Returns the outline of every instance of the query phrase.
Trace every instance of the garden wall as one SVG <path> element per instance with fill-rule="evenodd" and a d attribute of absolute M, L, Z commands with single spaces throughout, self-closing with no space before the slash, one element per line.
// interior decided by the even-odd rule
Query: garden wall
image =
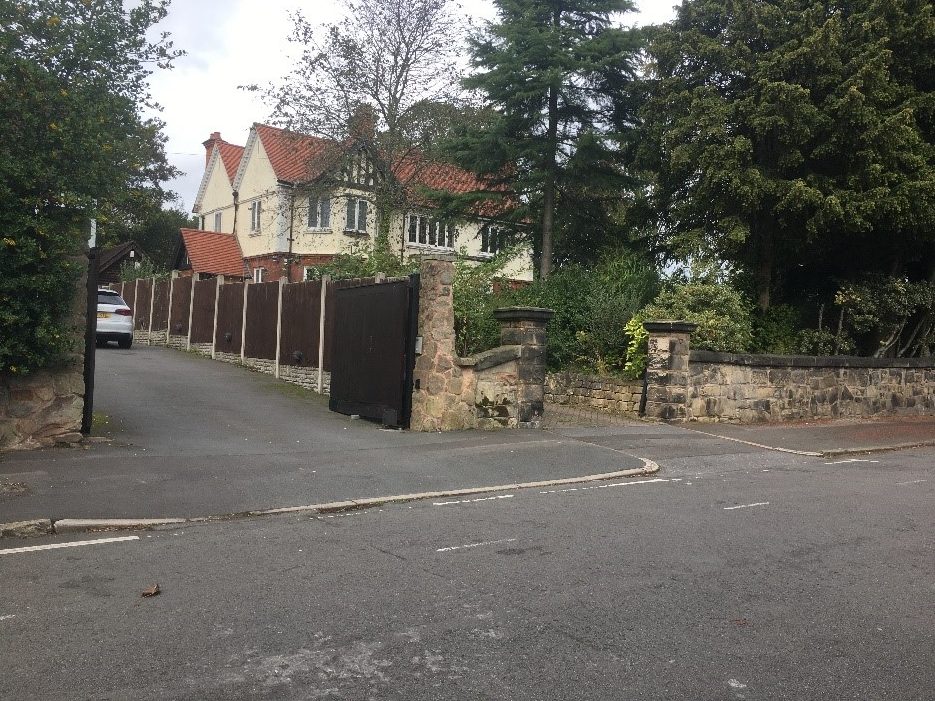
<path fill-rule="evenodd" d="M 628 380 L 621 378 L 584 374 L 572 372 L 548 373 L 545 389 L 545 400 L 551 403 L 588 408 L 609 413 L 634 414 L 639 413 L 643 387 L 643 380 Z"/>

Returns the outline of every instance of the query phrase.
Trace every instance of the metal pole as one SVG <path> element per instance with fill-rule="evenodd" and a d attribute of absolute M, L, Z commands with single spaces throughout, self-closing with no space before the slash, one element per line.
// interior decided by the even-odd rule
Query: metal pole
<path fill-rule="evenodd" d="M 84 365 L 84 379 L 85 389 L 81 428 L 81 432 L 86 435 L 90 433 L 93 421 L 93 410 L 96 344 L 97 300 L 98 266 L 99 260 L 98 255 L 99 249 L 94 245 L 88 252 L 88 268 L 86 288 L 86 319 Z"/>

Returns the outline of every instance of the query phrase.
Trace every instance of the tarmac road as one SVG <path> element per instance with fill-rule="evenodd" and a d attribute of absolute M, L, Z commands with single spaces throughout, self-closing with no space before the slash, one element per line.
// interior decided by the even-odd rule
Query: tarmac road
<path fill-rule="evenodd" d="M 672 463 L 650 478 L 582 487 L 504 492 L 477 501 L 448 499 L 327 516 L 276 518 L 146 532 L 0 541 L 0 549 L 116 537 L 138 539 L 0 555 L 0 698 L 21 699 L 653 699 L 664 700 L 885 699 L 931 701 L 935 692 L 935 452 L 927 449 L 829 461 L 763 452 L 717 454 L 679 457 L 678 443 L 655 448 Z M 157 581 L 163 593 L 150 599 L 139 595 Z"/>

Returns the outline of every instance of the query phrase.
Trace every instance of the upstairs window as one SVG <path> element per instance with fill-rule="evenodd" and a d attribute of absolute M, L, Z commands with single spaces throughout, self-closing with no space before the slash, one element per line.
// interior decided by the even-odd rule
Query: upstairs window
<path fill-rule="evenodd" d="M 346 221 L 345 230 L 350 232 L 363 233 L 367 232 L 368 203 L 365 199 L 350 198 L 347 200 Z"/>
<path fill-rule="evenodd" d="M 261 283 L 265 281 L 266 275 L 266 268 L 258 267 L 253 270 L 253 283 Z"/>
<path fill-rule="evenodd" d="M 218 212 L 214 214 L 214 232 L 222 232 L 222 212 Z"/>
<path fill-rule="evenodd" d="M 489 224 L 485 224 L 481 230 L 481 254 L 495 255 L 501 252 L 507 247 L 508 237 L 508 231 L 504 228 Z"/>
<path fill-rule="evenodd" d="M 456 228 L 453 223 L 431 218 L 425 215 L 415 214 L 408 214 L 407 219 L 407 243 L 414 246 L 422 246 L 454 250 L 456 241 Z"/>
<path fill-rule="evenodd" d="M 321 230 L 330 229 L 331 225 L 331 202 L 330 197 L 309 197 L 308 204 L 308 215 L 307 224 L 309 229 L 319 229 Z"/>
<path fill-rule="evenodd" d="M 251 203 L 250 208 L 251 219 L 250 230 L 252 232 L 259 232 L 261 229 L 261 202 L 258 200 Z"/>

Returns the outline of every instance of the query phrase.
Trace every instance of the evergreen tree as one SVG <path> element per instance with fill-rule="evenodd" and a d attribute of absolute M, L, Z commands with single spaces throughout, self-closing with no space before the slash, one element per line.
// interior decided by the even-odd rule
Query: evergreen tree
<path fill-rule="evenodd" d="M 629 0 L 495 0 L 498 18 L 470 40 L 474 73 L 465 80 L 465 87 L 479 92 L 491 115 L 479 128 L 467 129 L 452 145 L 456 158 L 467 167 L 494 180 L 512 193 L 514 205 L 526 205 L 538 223 L 541 239 L 539 272 L 542 279 L 549 276 L 554 260 L 556 213 L 565 194 L 569 206 L 600 202 L 607 191 L 618 192 L 629 184 L 620 167 L 619 140 L 632 124 L 632 107 L 628 93 L 635 76 L 635 64 L 640 45 L 640 33 L 615 26 L 614 15 L 632 10 Z"/>
<path fill-rule="evenodd" d="M 751 275 L 759 309 L 768 310 L 775 294 L 800 300 L 805 290 L 829 291 L 837 279 L 852 280 L 871 270 L 903 275 L 919 263 L 931 267 L 935 211 L 935 164 L 932 141 L 932 62 L 935 27 L 929 0 L 761 0 L 685 0 L 674 21 L 655 31 L 650 48 L 650 98 L 642 112 L 645 125 L 639 163 L 657 174 L 651 192 L 658 218 L 659 244 L 672 256 L 702 255 L 733 264 Z"/>

